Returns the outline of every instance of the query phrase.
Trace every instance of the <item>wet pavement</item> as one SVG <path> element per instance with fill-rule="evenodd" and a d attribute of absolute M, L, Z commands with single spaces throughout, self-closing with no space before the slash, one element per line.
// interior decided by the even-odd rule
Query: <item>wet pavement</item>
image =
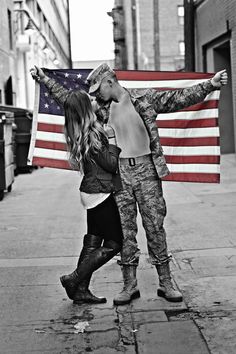
<path fill-rule="evenodd" d="M 157 297 L 157 276 L 154 267 L 149 263 L 144 232 L 138 216 L 139 228 L 138 240 L 142 253 L 138 270 L 138 281 L 142 298 L 133 301 L 131 305 L 113 307 L 112 298 L 123 287 L 120 269 L 116 262 L 117 258 L 112 260 L 95 273 L 92 279 L 91 288 L 96 295 L 105 295 L 109 301 L 105 304 L 95 305 L 74 305 L 67 297 L 59 281 L 60 276 L 74 269 L 86 229 L 85 212 L 80 203 L 78 189 L 80 179 L 76 172 L 45 168 L 36 170 L 31 174 L 24 174 L 17 176 L 11 193 L 7 193 L 0 205 L 0 266 L 1 270 L 0 305 L 1 320 L 0 325 L 0 353 L 85 353 L 89 352 L 103 354 L 121 353 L 170 354 L 203 354 L 207 353 L 232 354 L 236 352 L 236 342 L 234 335 L 236 324 L 235 300 L 236 280 L 235 216 L 236 196 L 236 164 L 235 155 L 225 155 L 222 160 L 222 181 L 221 185 L 165 182 L 164 188 L 168 209 L 166 224 L 169 248 L 173 254 L 172 270 L 175 282 L 184 294 L 185 302 L 178 304 L 171 303 Z"/>

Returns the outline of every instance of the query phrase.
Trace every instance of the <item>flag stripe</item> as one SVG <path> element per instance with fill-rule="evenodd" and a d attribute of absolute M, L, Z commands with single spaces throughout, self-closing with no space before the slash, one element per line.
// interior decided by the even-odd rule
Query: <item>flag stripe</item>
<path fill-rule="evenodd" d="M 180 112 L 192 111 L 196 111 L 202 109 L 207 109 L 218 108 L 218 100 L 213 100 L 213 99 L 211 100 L 207 100 L 209 101 L 204 100 L 203 102 L 193 105 L 189 107 L 187 107 L 179 111 Z"/>
<path fill-rule="evenodd" d="M 36 140 L 35 145 L 35 147 L 48 149 L 64 151 L 67 151 L 67 147 L 65 143 L 56 142 L 50 141 Z"/>
<path fill-rule="evenodd" d="M 68 160 L 68 152 L 66 151 L 50 149 L 45 148 L 41 148 L 35 147 L 34 152 L 34 156 L 36 157 L 40 157 L 50 159 Z"/>
<path fill-rule="evenodd" d="M 183 88 L 190 87 L 206 81 L 205 79 L 201 79 L 197 80 L 168 80 L 168 87 L 164 87 L 167 83 L 167 81 L 159 81 L 155 80 L 149 81 L 139 81 L 141 80 L 125 81 L 119 80 L 120 85 L 130 89 L 134 89 L 153 88 L 157 89 L 161 87 L 162 89 Z"/>
<path fill-rule="evenodd" d="M 39 115 L 38 113 L 38 123 L 42 123 L 55 124 L 64 126 L 65 120 L 64 116 L 55 115 L 51 114 L 44 114 L 40 113 Z"/>
<path fill-rule="evenodd" d="M 180 138 L 178 139 L 170 137 L 171 138 L 165 138 L 163 136 L 160 140 L 162 146 L 214 146 L 219 144 L 219 137 L 210 137 L 192 138 Z"/>
<path fill-rule="evenodd" d="M 160 80 L 165 80 L 169 81 L 170 77 L 175 80 L 183 80 L 183 75 L 185 79 L 193 80 L 191 79 L 210 79 L 215 74 L 211 73 L 183 72 L 174 72 L 164 71 L 160 72 L 148 71 L 125 71 L 115 70 L 118 80 L 134 81 L 135 80 L 145 81 Z"/>
<path fill-rule="evenodd" d="M 187 182 L 191 182 L 206 183 L 220 183 L 220 174 L 208 173 L 171 173 L 171 174 L 163 178 L 164 181 Z"/>
<path fill-rule="evenodd" d="M 204 163 L 211 164 L 209 163 L 218 164 L 220 163 L 220 156 L 205 155 L 205 156 L 198 155 L 194 156 L 179 156 L 165 155 L 165 157 L 167 164 L 188 164 L 186 163 L 195 164 L 200 163 L 202 164 Z"/>
<path fill-rule="evenodd" d="M 190 128 L 198 128 L 215 127 L 217 123 L 217 118 L 210 118 L 208 119 L 198 119 L 190 121 L 191 120 L 180 120 L 176 119 L 168 120 L 157 120 L 156 122 L 158 127 L 161 128 L 183 128 L 183 129 L 187 127 Z M 40 123 L 38 123 L 38 127 L 37 130 L 40 131 L 59 133 L 63 134 L 64 132 L 64 126 L 56 124 Z"/>
<path fill-rule="evenodd" d="M 202 128 L 179 129 L 161 128 L 159 129 L 159 133 L 161 137 L 172 137 L 176 139 L 187 137 L 185 138 L 192 137 L 215 137 L 219 136 L 219 128 L 217 127 L 210 127 L 202 129 Z"/>
<path fill-rule="evenodd" d="M 50 167 L 64 169 L 71 169 L 69 162 L 66 160 L 51 159 L 39 157 L 34 157 L 32 163 L 33 165 L 45 167 Z"/>
<path fill-rule="evenodd" d="M 175 112 L 160 114 L 158 114 L 157 119 L 158 121 L 164 119 L 162 120 L 181 119 L 185 119 L 189 120 L 198 119 L 203 119 L 214 118 L 218 117 L 218 110 L 216 109 L 206 109 L 208 110 L 194 111 L 183 112 L 185 111 L 179 112 Z"/>
<path fill-rule="evenodd" d="M 181 147 L 177 146 L 175 147 L 163 146 L 164 154 L 164 155 L 181 156 L 194 156 L 201 155 L 205 156 L 210 155 L 220 155 L 220 150 L 219 146 L 201 146 L 197 147 L 193 146 L 187 147 Z"/>
<path fill-rule="evenodd" d="M 182 166 L 179 164 L 168 164 L 168 167 L 171 173 L 173 172 L 180 173 L 178 172 L 185 173 L 195 173 L 193 172 L 200 173 L 220 173 L 220 166 L 217 164 L 184 164 L 184 166 Z"/>
<path fill-rule="evenodd" d="M 65 126 L 56 124 L 42 123 L 38 123 L 38 131 L 42 131 L 58 133 L 64 133 L 64 127 Z"/>
<path fill-rule="evenodd" d="M 170 120 L 156 120 L 156 123 L 159 128 L 196 128 L 213 127 L 217 126 L 218 120 L 217 122 L 217 118 L 211 118 L 209 119 L 200 119 L 188 120 L 178 120 L 174 119 Z"/>
<path fill-rule="evenodd" d="M 42 140 L 55 142 L 66 143 L 65 139 L 65 135 L 64 134 L 52 132 L 38 131 L 37 134 L 37 140 Z"/>

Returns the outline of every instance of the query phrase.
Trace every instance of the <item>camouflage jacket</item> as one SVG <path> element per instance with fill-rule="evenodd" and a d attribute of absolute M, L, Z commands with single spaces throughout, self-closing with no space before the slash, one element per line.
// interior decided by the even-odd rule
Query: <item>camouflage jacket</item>
<path fill-rule="evenodd" d="M 169 174 L 169 171 L 163 154 L 163 150 L 160 141 L 157 124 L 156 123 L 156 117 L 158 113 L 165 113 L 174 112 L 189 106 L 202 102 L 209 93 L 215 89 L 210 80 L 207 80 L 202 83 L 186 88 L 175 90 L 163 91 L 159 91 L 152 89 L 147 89 L 143 90 L 137 89 L 128 89 L 132 103 L 144 122 L 146 128 L 150 138 L 150 147 L 154 164 L 159 177 L 162 178 Z M 63 87 L 53 79 L 46 79 L 45 83 L 51 94 L 59 103 L 63 104 L 68 94 L 68 90 Z M 98 103 L 98 107 L 96 114 L 99 120 L 104 123 L 108 123 L 110 112 L 110 103 L 104 104 Z"/>

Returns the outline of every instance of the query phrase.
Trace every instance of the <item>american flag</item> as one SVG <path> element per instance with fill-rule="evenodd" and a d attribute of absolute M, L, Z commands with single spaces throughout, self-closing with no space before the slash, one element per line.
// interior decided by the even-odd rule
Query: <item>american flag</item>
<path fill-rule="evenodd" d="M 173 113 L 157 114 L 156 121 L 159 131 L 160 139 L 168 166 L 171 173 L 163 180 L 186 182 L 220 183 L 220 148 L 218 120 L 218 106 L 220 91 L 216 90 L 210 93 L 203 102 Z M 68 156 L 63 130 L 64 122 L 64 116 L 63 107 L 58 104 L 50 94 L 45 84 L 36 84 L 35 97 L 35 102 L 31 142 L 28 159 L 30 164 L 39 166 L 69 169 Z M 191 86 L 204 81 L 212 77 L 212 73 L 178 72 L 136 71 L 115 71 L 121 85 L 127 88 L 135 88 L 139 89 L 152 88 L 159 90 L 165 90 L 183 88 Z M 80 89 L 89 90 L 85 80 L 91 69 L 61 69 L 52 70 L 46 69 L 45 73 L 69 90 Z"/>

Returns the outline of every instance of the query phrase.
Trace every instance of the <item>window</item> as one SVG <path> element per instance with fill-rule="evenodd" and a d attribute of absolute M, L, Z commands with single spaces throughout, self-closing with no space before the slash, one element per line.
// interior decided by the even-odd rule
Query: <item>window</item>
<path fill-rule="evenodd" d="M 182 5 L 178 5 L 177 9 L 178 17 L 178 22 L 180 25 L 184 25 L 184 6 Z"/>
<path fill-rule="evenodd" d="M 185 54 L 185 42 L 183 41 L 179 41 L 179 54 L 184 56 Z"/>
<path fill-rule="evenodd" d="M 12 30 L 12 19 L 11 12 L 8 8 L 7 12 L 8 10 L 8 26 L 9 42 L 9 49 L 12 50 L 13 48 Z"/>

